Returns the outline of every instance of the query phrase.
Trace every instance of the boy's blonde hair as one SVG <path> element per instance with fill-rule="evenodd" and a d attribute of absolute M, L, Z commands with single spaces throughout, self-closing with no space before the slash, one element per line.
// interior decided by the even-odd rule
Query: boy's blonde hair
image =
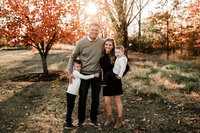
<path fill-rule="evenodd" d="M 119 45 L 114 48 L 116 49 L 120 49 L 118 50 L 124 51 L 125 50 L 123 45 Z"/>

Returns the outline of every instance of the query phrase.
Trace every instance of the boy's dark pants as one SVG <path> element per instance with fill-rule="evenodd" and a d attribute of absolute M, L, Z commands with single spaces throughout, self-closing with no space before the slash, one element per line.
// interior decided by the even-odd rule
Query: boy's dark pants
<path fill-rule="evenodd" d="M 66 121 L 67 123 L 71 123 L 72 122 L 72 118 L 71 118 L 74 106 L 75 103 L 76 95 L 70 94 L 71 93 L 66 93 L 67 99 L 67 108 Z"/>
<path fill-rule="evenodd" d="M 78 116 L 79 122 L 84 122 L 85 118 L 86 107 L 86 103 L 88 91 L 90 87 L 91 84 L 91 91 L 92 101 L 91 105 L 90 118 L 91 121 L 97 121 L 98 110 L 99 104 L 100 85 L 100 78 L 93 78 L 88 80 L 81 79 L 81 83 L 79 91 L 79 99 L 78 112 Z M 85 74 L 83 75 L 87 75 L 89 74 Z"/>

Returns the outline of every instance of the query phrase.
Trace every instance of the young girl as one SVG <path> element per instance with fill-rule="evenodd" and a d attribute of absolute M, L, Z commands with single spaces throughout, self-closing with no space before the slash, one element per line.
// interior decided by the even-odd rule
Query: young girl
<path fill-rule="evenodd" d="M 116 45 L 115 52 L 115 56 L 117 57 L 115 63 L 114 62 L 114 67 L 112 71 L 106 73 L 106 74 L 103 79 L 103 82 L 101 86 L 106 86 L 106 83 L 110 81 L 108 80 L 113 77 L 115 77 L 119 79 L 121 79 L 125 73 L 124 73 L 126 69 L 127 64 L 127 60 L 128 60 L 126 56 L 124 54 L 124 47 L 121 45 L 117 46 Z"/>

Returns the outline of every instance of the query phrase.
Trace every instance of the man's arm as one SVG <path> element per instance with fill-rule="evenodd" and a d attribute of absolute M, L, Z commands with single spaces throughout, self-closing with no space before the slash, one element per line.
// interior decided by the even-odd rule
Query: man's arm
<path fill-rule="evenodd" d="M 68 74 L 72 74 L 73 70 L 72 69 L 72 65 L 74 61 L 80 53 L 80 48 L 79 43 L 77 43 L 71 55 L 70 56 L 68 63 Z"/>
<path fill-rule="evenodd" d="M 74 78 L 73 74 L 71 73 L 73 72 L 72 65 L 74 61 L 80 53 L 80 50 L 79 43 L 77 43 L 69 59 L 68 64 L 68 73 L 69 83 L 72 84 L 72 78 Z"/>

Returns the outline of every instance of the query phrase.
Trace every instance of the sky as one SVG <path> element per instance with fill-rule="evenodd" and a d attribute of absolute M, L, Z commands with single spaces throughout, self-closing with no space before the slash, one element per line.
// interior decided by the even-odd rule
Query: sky
<path fill-rule="evenodd" d="M 151 15 L 151 13 L 155 13 L 156 12 L 156 8 L 158 0 L 154 0 L 152 1 L 145 7 L 144 8 L 142 12 L 141 18 L 142 16 L 142 21 L 143 21 Z M 138 31 L 138 24 L 136 19 L 129 27 L 129 36 L 132 36 L 134 34 L 134 30 Z M 187 3 L 193 3 L 197 0 L 180 0 L 178 1 L 182 2 L 182 6 L 185 6 L 189 4 Z M 174 1 L 172 0 L 167 0 L 169 1 L 168 4 L 168 8 L 166 8 L 164 9 L 163 7 L 163 10 L 167 10 L 168 9 L 169 11 L 170 4 Z"/>
<path fill-rule="evenodd" d="M 155 12 L 156 11 L 155 7 L 156 8 L 158 0 L 154 0 L 148 4 L 143 10 L 142 17 L 143 19 L 147 18 L 150 14 L 150 12 Z M 178 1 L 182 2 L 183 7 L 184 5 L 188 5 L 186 4 L 191 2 L 194 3 L 196 0 L 180 0 Z M 168 0 L 168 7 L 167 8 L 169 9 L 170 6 L 174 0 Z M 166 8 L 164 9 L 163 7 L 163 10 L 167 10 Z"/>

